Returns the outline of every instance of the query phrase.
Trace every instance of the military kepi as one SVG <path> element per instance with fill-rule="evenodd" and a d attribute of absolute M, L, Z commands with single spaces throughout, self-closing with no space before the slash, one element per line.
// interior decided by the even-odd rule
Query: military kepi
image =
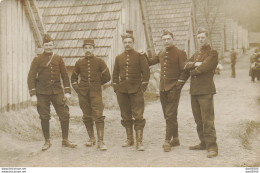
<path fill-rule="evenodd" d="M 85 45 L 91 45 L 95 46 L 94 41 L 93 39 L 87 38 L 89 39 L 85 39 L 83 44 L 83 48 Z"/>
<path fill-rule="evenodd" d="M 53 41 L 51 37 L 49 36 L 51 35 L 45 34 L 43 38 L 43 43 L 48 43 L 52 41 Z"/>
<path fill-rule="evenodd" d="M 121 35 L 122 40 L 126 39 L 127 38 L 131 38 L 134 42 L 134 38 L 132 34 L 133 32 L 128 30 L 127 32 Z"/>
<path fill-rule="evenodd" d="M 162 36 L 166 35 L 170 35 L 173 39 L 173 36 L 174 38 L 173 33 L 166 29 L 165 28 L 162 32 Z"/>
<path fill-rule="evenodd" d="M 200 27 L 199 29 L 198 27 L 197 35 L 202 33 L 206 33 L 207 36 L 208 34 L 208 30 L 206 28 Z"/>

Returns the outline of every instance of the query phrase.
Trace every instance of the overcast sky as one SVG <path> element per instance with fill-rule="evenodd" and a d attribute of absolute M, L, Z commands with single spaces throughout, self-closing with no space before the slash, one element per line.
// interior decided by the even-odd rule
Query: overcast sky
<path fill-rule="evenodd" d="M 237 21 L 239 25 L 241 25 L 246 29 L 247 29 L 252 32 L 260 32 L 260 0 L 226 0 L 224 1 L 226 14 L 227 19 L 229 17 L 234 19 Z"/>

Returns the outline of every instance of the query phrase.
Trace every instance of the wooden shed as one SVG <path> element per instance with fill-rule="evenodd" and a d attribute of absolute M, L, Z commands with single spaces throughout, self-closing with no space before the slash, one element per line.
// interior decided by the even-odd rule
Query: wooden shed
<path fill-rule="evenodd" d="M 225 50 L 228 51 L 232 49 L 233 47 L 233 19 L 226 19 L 225 22 Z"/>
<path fill-rule="evenodd" d="M 28 106 L 29 94 L 27 84 L 27 76 L 30 66 L 30 64 L 35 55 L 36 48 L 41 46 L 43 29 L 40 23 L 39 16 L 37 12 L 37 8 L 35 5 L 35 1 L 31 0 L 4 0 L 0 2 L 0 38 L 1 42 L 0 47 L 0 77 L 1 75 L 0 84 L 1 89 L 0 96 L 0 102 L 1 112 L 12 110 L 17 110 L 24 107 Z"/>
<path fill-rule="evenodd" d="M 233 24 L 233 48 L 236 49 L 238 48 L 238 26 L 237 22 L 234 21 Z"/>
<path fill-rule="evenodd" d="M 151 36 L 151 40 L 154 49 L 158 49 L 159 50 L 163 48 L 163 43 L 161 37 L 163 29 L 166 29 L 172 32 L 174 36 L 174 44 L 180 49 L 185 50 L 189 58 L 195 51 L 196 45 L 194 39 L 194 28 L 195 24 L 194 17 L 194 10 L 193 1 L 191 0 L 144 0 L 143 2 L 145 17 L 146 15 L 146 21 L 149 29 L 148 31 Z"/>
<path fill-rule="evenodd" d="M 136 40 L 135 49 L 142 48 L 146 43 L 139 0 L 87 0 L 83 1 L 79 0 L 57 0 L 53 1 L 49 0 L 37 0 L 38 5 L 47 31 L 54 40 L 56 47 L 55 52 L 64 58 L 65 64 L 68 68 L 70 72 L 77 61 L 84 56 L 82 45 L 85 38 L 94 38 L 96 47 L 94 54 L 104 60 L 107 64 L 111 73 L 112 71 L 115 57 L 123 51 L 123 47 L 121 41 L 121 34 L 127 30 L 132 30 Z"/>
<path fill-rule="evenodd" d="M 242 46 L 246 48 L 246 49 L 249 48 L 248 35 L 248 30 L 243 28 L 243 33 L 242 42 Z"/>
<path fill-rule="evenodd" d="M 248 35 L 249 39 L 249 46 L 252 47 L 258 47 L 260 50 L 260 32 L 249 32 L 249 37 Z"/>

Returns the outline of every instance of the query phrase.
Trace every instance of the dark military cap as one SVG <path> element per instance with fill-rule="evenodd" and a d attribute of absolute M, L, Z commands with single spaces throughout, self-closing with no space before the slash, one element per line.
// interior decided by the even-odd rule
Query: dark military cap
<path fill-rule="evenodd" d="M 94 40 L 89 38 L 88 38 L 84 40 L 83 47 L 86 45 L 91 45 L 95 46 Z"/>
<path fill-rule="evenodd" d="M 53 41 L 51 37 L 49 36 L 51 35 L 45 34 L 44 33 L 43 42 L 44 43 L 48 43 L 52 41 Z"/>
<path fill-rule="evenodd" d="M 128 33 L 123 33 L 125 34 L 121 35 L 122 39 L 123 40 L 127 38 L 131 38 L 134 42 L 134 38 L 132 34 Z M 128 32 L 129 32 L 129 31 L 128 30 Z"/>
<path fill-rule="evenodd" d="M 162 33 L 163 31 L 162 36 L 166 35 L 170 35 L 173 39 L 174 38 L 173 33 L 172 33 L 166 29 L 165 29 L 162 31 Z"/>
<path fill-rule="evenodd" d="M 199 29 L 198 27 L 197 35 L 203 33 L 205 33 L 207 37 L 208 35 L 208 30 L 202 27 L 200 27 Z"/>
<path fill-rule="evenodd" d="M 133 31 L 131 30 L 126 30 L 126 33 L 133 35 Z"/>

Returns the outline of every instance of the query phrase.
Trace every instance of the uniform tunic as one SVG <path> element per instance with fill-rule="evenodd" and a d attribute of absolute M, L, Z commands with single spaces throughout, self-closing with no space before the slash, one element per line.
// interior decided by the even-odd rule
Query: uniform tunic
<path fill-rule="evenodd" d="M 178 80 L 183 80 L 184 83 L 187 78 L 187 74 L 183 72 L 184 65 L 187 58 L 186 53 L 174 46 L 170 46 L 164 50 L 159 53 L 159 55 L 151 59 L 148 59 L 151 66 L 155 64 L 160 63 L 161 67 L 161 73 L 159 89 L 160 89 L 160 99 L 164 115 L 166 122 L 166 140 L 171 140 L 172 136 L 174 138 L 178 137 L 178 126 L 177 117 L 178 107 L 180 96 L 181 90 L 176 88 L 176 84 Z"/>
<path fill-rule="evenodd" d="M 69 110 L 68 106 L 64 102 L 64 97 L 63 90 L 61 84 L 61 78 L 63 83 L 65 93 L 71 93 L 70 87 L 70 83 L 66 68 L 62 59 L 60 56 L 50 53 L 43 52 L 45 53 L 38 55 L 38 57 L 35 57 L 31 65 L 27 80 L 28 84 L 29 91 L 31 96 L 37 95 L 37 109 L 41 119 L 50 119 L 50 103 L 52 103 L 58 115 L 61 120 L 65 121 L 69 119 Z"/>
<path fill-rule="evenodd" d="M 134 124 L 136 130 L 143 129 L 145 125 L 145 119 L 143 118 L 144 106 L 144 101 L 143 92 L 141 89 L 142 85 L 148 84 L 150 76 L 150 70 L 147 62 L 144 56 L 140 55 L 139 53 L 134 50 L 130 50 L 124 52 L 116 57 L 115 62 L 113 73 L 113 87 L 117 94 L 118 103 L 121 111 L 122 120 L 121 122 L 124 127 L 129 127 Z"/>
<path fill-rule="evenodd" d="M 103 114 L 103 110 L 104 108 L 102 98 L 102 90 L 101 86 L 111 80 L 111 78 L 108 67 L 103 60 L 94 56 L 86 56 L 85 58 L 80 60 L 76 62 L 71 78 L 71 82 L 73 87 L 78 94 L 80 107 L 83 113 L 83 121 L 85 122 L 90 121 L 103 122 L 105 117 Z M 80 82 L 78 81 L 80 75 Z"/>

